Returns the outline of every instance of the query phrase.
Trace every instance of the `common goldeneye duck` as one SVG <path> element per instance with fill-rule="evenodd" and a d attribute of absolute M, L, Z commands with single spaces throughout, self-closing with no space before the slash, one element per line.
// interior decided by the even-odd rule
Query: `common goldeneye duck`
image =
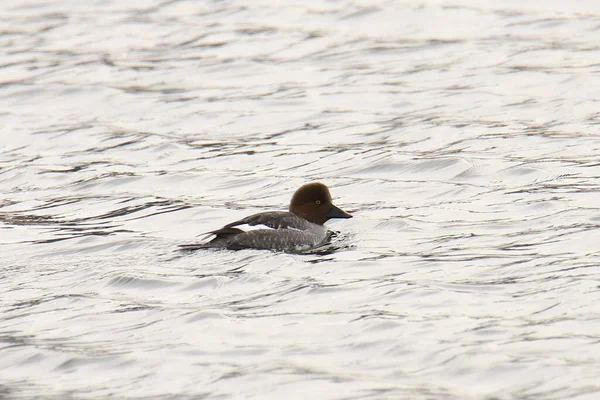
<path fill-rule="evenodd" d="M 327 242 L 331 235 L 323 225 L 327 221 L 332 218 L 353 218 L 350 214 L 332 204 L 329 189 L 324 184 L 316 182 L 303 185 L 294 194 L 290 202 L 289 211 L 275 211 L 258 213 L 228 224 L 222 228 L 206 234 L 215 236 L 212 240 L 206 243 L 179 246 L 183 249 L 188 250 L 218 248 L 235 250 L 244 249 L 264 249 L 291 252 L 300 252 L 315 248 Z M 263 226 L 259 229 L 245 231 L 237 227 L 242 225 L 255 226 Z"/>

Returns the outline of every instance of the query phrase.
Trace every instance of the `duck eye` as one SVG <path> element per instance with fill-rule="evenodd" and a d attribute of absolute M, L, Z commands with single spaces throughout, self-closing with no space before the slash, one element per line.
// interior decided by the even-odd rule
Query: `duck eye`
<path fill-rule="evenodd" d="M 316 203 L 318 205 L 322 204 L 321 203 L 321 200 L 316 200 L 315 204 Z"/>

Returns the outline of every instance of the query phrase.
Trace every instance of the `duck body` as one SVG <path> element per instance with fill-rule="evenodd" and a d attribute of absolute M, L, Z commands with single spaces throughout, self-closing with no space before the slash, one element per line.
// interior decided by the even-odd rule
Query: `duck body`
<path fill-rule="evenodd" d="M 255 214 L 238 221 L 231 223 L 220 229 L 209 233 L 217 236 L 207 244 L 214 248 L 225 248 L 235 250 L 247 248 L 292 252 L 298 252 L 319 246 L 328 240 L 328 230 L 322 225 L 315 224 L 290 212 L 275 211 Z M 257 226 L 261 225 L 267 227 L 266 229 L 257 229 L 245 231 L 234 227 L 239 225 Z"/>
<path fill-rule="evenodd" d="M 352 216 L 331 203 L 331 196 L 327 187 L 320 183 L 311 183 L 303 186 L 296 191 L 291 201 L 289 211 L 275 211 L 258 213 L 228 224 L 219 229 L 206 233 L 215 236 L 210 242 L 180 246 L 184 249 L 191 250 L 215 248 L 235 250 L 246 249 L 257 249 L 289 252 L 293 253 L 311 250 L 328 242 L 332 234 L 322 223 L 332 218 L 352 218 Z M 239 227 L 245 226 L 258 228 L 251 230 L 244 230 Z"/>

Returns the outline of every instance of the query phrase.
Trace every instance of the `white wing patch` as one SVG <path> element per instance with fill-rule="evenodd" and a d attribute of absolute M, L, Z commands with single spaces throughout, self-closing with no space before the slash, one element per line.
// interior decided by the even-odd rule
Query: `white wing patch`
<path fill-rule="evenodd" d="M 273 228 L 265 225 L 259 224 L 261 225 L 253 225 L 253 226 L 246 224 L 242 224 L 244 225 L 239 225 L 235 226 L 235 227 L 247 232 L 257 230 L 268 230 L 272 231 L 277 230 Z"/>

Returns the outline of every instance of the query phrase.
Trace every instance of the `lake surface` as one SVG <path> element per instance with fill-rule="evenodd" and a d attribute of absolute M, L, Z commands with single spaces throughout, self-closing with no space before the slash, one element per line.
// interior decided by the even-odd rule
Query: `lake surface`
<path fill-rule="evenodd" d="M 272 1 L 71 1 L 13 0 L 0 5 L 0 398 L 312 399 L 598 399 L 600 395 L 600 3 L 596 1 Z M 307 255 L 252 250 L 180 252 L 177 245 L 199 242 L 199 235 L 259 210 L 285 210 L 295 189 L 312 180 L 328 184 L 337 205 L 354 215 L 354 219 L 329 221 L 328 228 L 340 232 L 331 250 Z"/>

